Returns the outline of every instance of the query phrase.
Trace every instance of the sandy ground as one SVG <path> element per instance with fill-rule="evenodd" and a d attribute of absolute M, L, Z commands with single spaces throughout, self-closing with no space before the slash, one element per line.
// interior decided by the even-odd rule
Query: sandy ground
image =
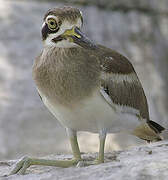
<path fill-rule="evenodd" d="M 168 175 L 168 141 L 163 141 L 158 143 L 154 143 L 146 146 L 141 146 L 128 151 L 119 151 L 111 153 L 106 153 L 105 158 L 105 162 L 104 164 L 88 166 L 89 167 L 80 167 L 62 168 L 37 166 L 33 166 L 27 170 L 26 175 L 14 175 L 6 177 L 2 177 L 3 175 L 8 174 L 12 167 L 12 165 L 17 161 L 12 161 L 0 162 L 0 169 L 1 179 L 4 180 L 53 180 L 53 179 L 66 180 L 110 180 L 114 179 L 121 180 L 162 180 L 166 180 Z M 55 155 L 46 157 L 44 158 L 48 159 L 68 159 L 72 157 L 69 155 Z M 86 160 L 91 161 L 95 159 L 96 154 L 83 154 L 83 158 Z"/>

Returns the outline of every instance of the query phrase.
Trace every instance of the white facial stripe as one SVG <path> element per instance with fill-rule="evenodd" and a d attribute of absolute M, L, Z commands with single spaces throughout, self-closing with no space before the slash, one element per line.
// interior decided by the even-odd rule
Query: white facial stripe
<path fill-rule="evenodd" d="M 48 19 L 52 18 L 56 20 L 57 22 L 57 17 L 52 15 L 49 15 L 47 16 L 45 21 L 46 21 L 47 23 Z"/>
<path fill-rule="evenodd" d="M 53 42 L 52 40 L 55 36 L 51 34 L 50 35 L 44 42 L 44 46 L 51 46 L 61 48 L 69 48 L 73 47 L 78 46 L 78 45 L 72 42 L 70 42 L 67 40 L 58 41 L 57 43 Z"/>
<path fill-rule="evenodd" d="M 42 29 L 44 27 L 46 23 L 44 22 L 42 25 Z"/>

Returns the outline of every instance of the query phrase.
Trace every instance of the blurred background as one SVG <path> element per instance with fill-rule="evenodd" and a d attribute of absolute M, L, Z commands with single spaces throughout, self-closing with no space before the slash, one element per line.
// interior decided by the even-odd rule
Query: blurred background
<path fill-rule="evenodd" d="M 43 105 L 37 93 L 32 77 L 32 65 L 35 58 L 42 50 L 41 33 L 41 27 L 44 14 L 49 8 L 66 5 L 76 6 L 83 12 L 85 33 L 93 40 L 118 51 L 130 59 L 142 83 L 148 100 L 151 119 L 168 128 L 168 46 L 168 0 L 84 0 L 57 0 L 53 1 L 27 0 L 0 0 L 0 159 L 13 159 L 18 158 L 24 155 L 39 156 L 43 156 L 48 154 L 67 153 L 71 152 L 69 142 L 66 136 L 65 130 Z M 135 137 L 128 135 L 119 134 L 115 135 L 108 135 L 106 146 L 106 151 L 125 149 L 137 145 L 144 143 L 144 142 Z M 98 150 L 98 135 L 94 134 L 79 132 L 79 142 L 81 151 L 86 152 L 90 151 L 94 152 Z"/>

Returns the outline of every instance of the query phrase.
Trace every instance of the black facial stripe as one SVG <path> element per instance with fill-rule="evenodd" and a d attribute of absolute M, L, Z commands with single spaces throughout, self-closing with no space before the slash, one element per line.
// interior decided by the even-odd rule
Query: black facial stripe
<path fill-rule="evenodd" d="M 49 33 L 50 34 L 58 32 L 59 28 L 59 27 L 55 30 L 51 30 L 49 29 L 47 24 L 45 24 L 44 27 L 43 26 L 41 33 L 42 31 L 42 38 L 44 41 L 47 37 Z"/>
<path fill-rule="evenodd" d="M 41 34 L 42 32 L 42 38 L 44 41 L 47 37 L 48 33 L 48 28 L 47 24 L 45 24 L 42 29 Z"/>
<path fill-rule="evenodd" d="M 59 27 L 55 30 L 50 30 L 48 27 L 48 34 L 50 34 L 58 32 L 59 28 Z"/>
<path fill-rule="evenodd" d="M 66 38 L 64 38 L 60 36 L 56 37 L 58 38 L 54 38 L 51 40 L 55 43 L 56 43 L 65 39 Z"/>

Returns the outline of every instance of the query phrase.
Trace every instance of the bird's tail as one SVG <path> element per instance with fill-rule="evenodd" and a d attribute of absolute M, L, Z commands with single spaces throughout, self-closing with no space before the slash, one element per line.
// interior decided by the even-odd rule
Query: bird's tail
<path fill-rule="evenodd" d="M 147 122 L 143 123 L 137 127 L 135 129 L 133 132 L 134 135 L 142 139 L 147 141 L 148 142 L 154 142 L 158 141 L 163 140 L 163 139 L 160 134 L 166 129 L 157 123 L 153 121 L 149 120 Z"/>

